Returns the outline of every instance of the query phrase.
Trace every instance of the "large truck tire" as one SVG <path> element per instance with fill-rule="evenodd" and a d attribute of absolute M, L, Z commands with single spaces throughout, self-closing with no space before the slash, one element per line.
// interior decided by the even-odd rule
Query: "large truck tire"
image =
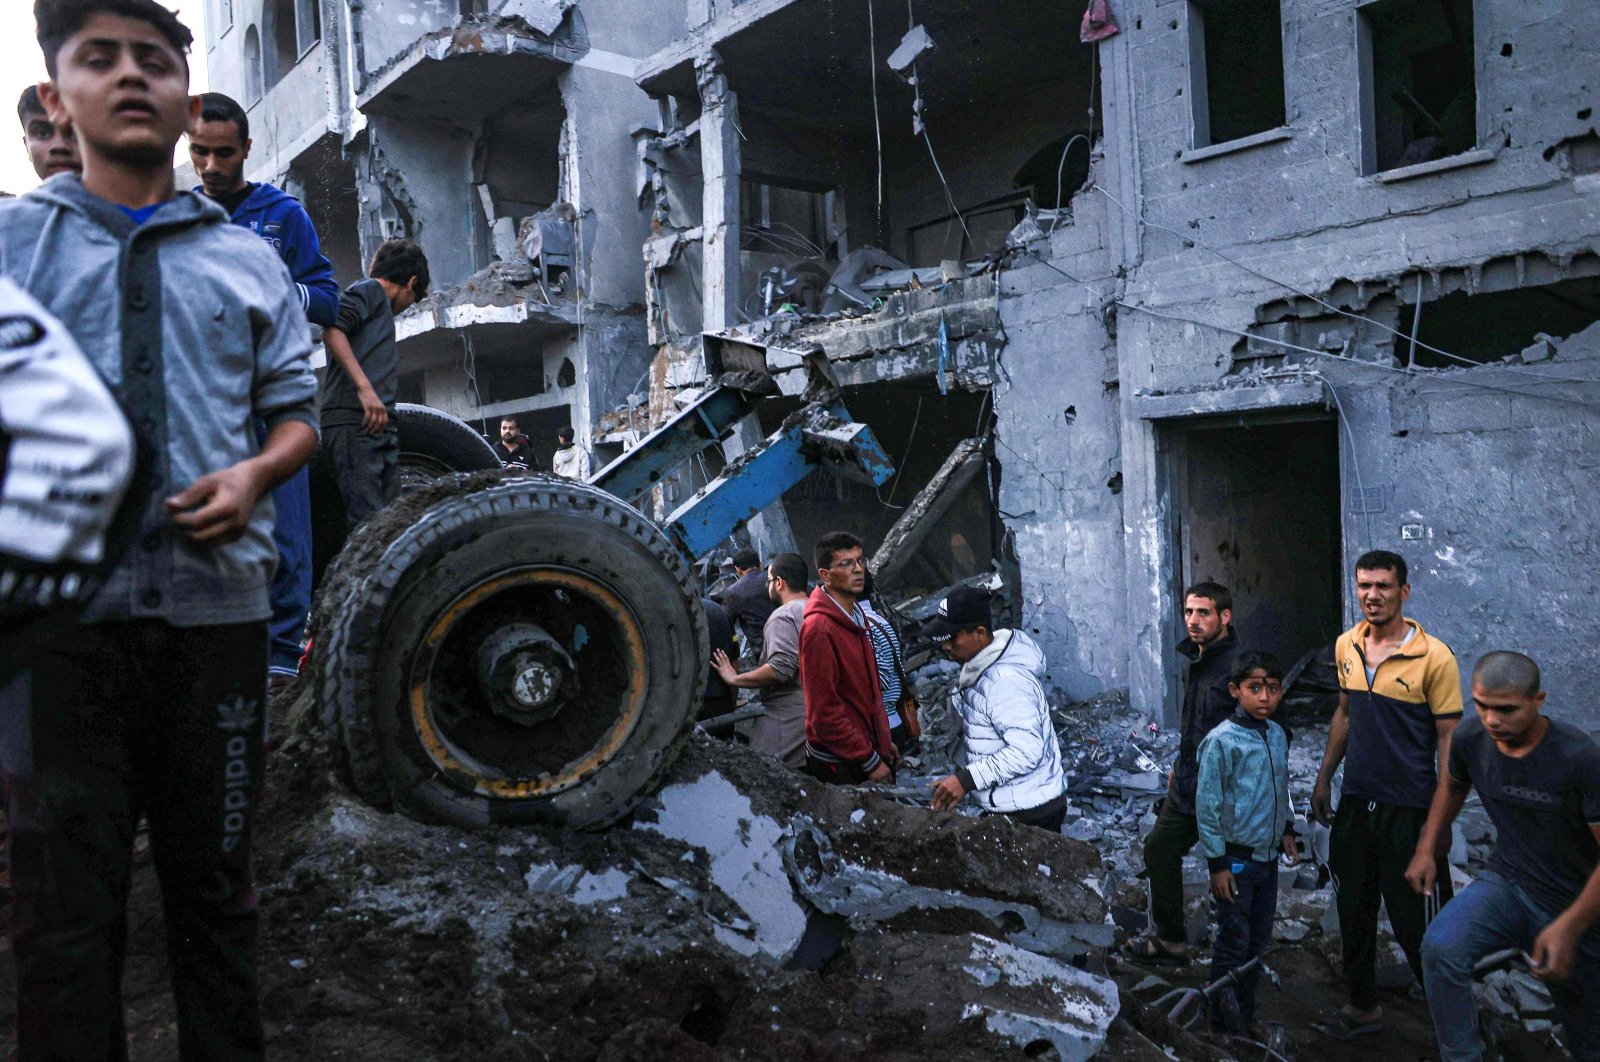
<path fill-rule="evenodd" d="M 479 433 L 461 419 L 432 407 L 409 403 L 397 403 L 395 414 L 400 446 L 401 492 L 409 492 L 440 476 L 455 472 L 471 472 L 502 467 L 492 447 Z M 347 510 L 324 452 L 319 450 L 309 466 L 313 521 L 313 585 L 320 585 L 327 566 L 344 546 L 347 536 Z"/>
<path fill-rule="evenodd" d="M 503 477 L 484 475 L 439 479 L 362 526 L 330 570 L 318 614 L 316 682 L 342 774 L 364 800 L 426 820 L 471 826 L 552 821 L 576 828 L 598 828 L 617 821 L 659 782 L 685 744 L 704 691 L 710 647 L 704 616 L 685 561 L 654 523 L 619 499 L 584 484 L 542 475 Z"/>

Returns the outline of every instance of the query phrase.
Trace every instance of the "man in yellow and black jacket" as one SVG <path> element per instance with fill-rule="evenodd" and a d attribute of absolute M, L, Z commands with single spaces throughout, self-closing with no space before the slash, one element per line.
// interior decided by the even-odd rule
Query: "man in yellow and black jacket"
<path fill-rule="evenodd" d="M 1450 737 L 1464 714 L 1458 663 L 1449 647 L 1402 613 L 1410 592 L 1405 559 L 1382 550 L 1365 553 L 1356 563 L 1357 596 L 1364 618 L 1337 640 L 1334 654 L 1342 691 L 1313 797 L 1313 813 L 1320 821 L 1332 823 L 1329 863 L 1336 887 L 1348 1003 L 1315 1026 L 1325 1034 L 1340 1040 L 1377 1032 L 1384 1027 L 1376 993 L 1377 923 L 1380 903 L 1386 908 L 1397 940 L 1421 983 L 1421 942 L 1431 912 L 1451 898 L 1449 871 L 1440 852 L 1436 892 L 1424 897 L 1409 889 L 1403 876 L 1426 820 L 1439 775 L 1448 759 Z M 1337 814 L 1333 810 L 1330 784 L 1342 760 L 1346 767 Z"/>

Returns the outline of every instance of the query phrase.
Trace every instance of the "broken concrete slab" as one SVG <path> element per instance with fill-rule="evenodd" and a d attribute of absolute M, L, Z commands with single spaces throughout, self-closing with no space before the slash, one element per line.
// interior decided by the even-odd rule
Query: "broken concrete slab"
<path fill-rule="evenodd" d="M 1043 1043 L 1055 1048 L 1063 1062 L 1080 1062 L 1095 1057 L 1121 1007 L 1115 982 L 982 935 L 953 936 L 909 933 L 876 939 L 857 950 L 858 970 L 868 977 L 893 977 L 902 984 L 923 985 L 935 981 L 944 983 L 961 1003 L 959 1010 L 923 995 L 918 999 L 929 1035 L 936 1040 L 966 1022 L 978 1020 L 991 1032 L 1035 1053 Z"/>
<path fill-rule="evenodd" d="M 717 926 L 715 938 L 741 955 L 759 955 L 778 963 L 791 956 L 806 929 L 806 910 L 794 899 L 778 848 L 784 831 L 775 819 L 755 812 L 749 799 L 720 774 L 710 772 L 690 781 L 667 786 L 639 810 L 634 827 L 654 831 L 704 850 L 709 854 L 711 880 L 748 915 L 748 923 Z"/>
<path fill-rule="evenodd" d="M 870 566 L 879 587 L 889 588 L 940 520 L 960 498 L 961 493 L 984 468 L 986 457 L 984 439 L 970 438 L 958 443 L 935 474 L 896 521 L 871 559 Z"/>

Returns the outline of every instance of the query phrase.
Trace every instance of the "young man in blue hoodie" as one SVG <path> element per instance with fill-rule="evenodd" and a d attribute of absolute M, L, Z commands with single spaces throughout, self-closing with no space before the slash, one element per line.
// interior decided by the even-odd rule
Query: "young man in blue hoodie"
<path fill-rule="evenodd" d="M 1216 726 L 1200 743 L 1195 809 L 1202 852 L 1208 863 L 1216 906 L 1217 925 L 1210 979 L 1214 983 L 1263 953 L 1270 942 L 1278 888 L 1277 860 L 1280 849 L 1291 862 L 1298 862 L 1287 785 L 1287 734 L 1272 718 L 1282 699 L 1283 668 L 1271 654 L 1247 650 L 1236 658 L 1228 687 L 1237 704 L 1233 715 Z M 1213 1026 L 1235 1034 L 1254 1033 L 1256 970 L 1238 977 L 1237 982 L 1212 999 Z"/>
<path fill-rule="evenodd" d="M 227 210 L 233 223 L 249 229 L 271 246 L 290 271 L 309 322 L 324 328 L 336 323 L 340 294 L 330 261 L 321 253 L 319 237 L 308 214 L 298 200 L 270 184 L 245 180 L 245 167 L 252 145 L 247 114 L 235 100 L 221 93 L 202 93 L 200 118 L 188 129 L 190 159 L 206 195 Z M 296 677 L 312 594 L 312 522 L 308 472 L 303 469 L 273 492 L 276 515 L 273 535 L 280 561 L 271 589 L 272 608 L 269 686 L 274 693 Z"/>
<path fill-rule="evenodd" d="M 275 564 L 270 491 L 304 465 L 316 445 L 315 384 L 303 304 L 281 260 L 207 198 L 174 188 L 172 150 L 199 107 L 188 91 L 190 31 L 157 0 L 35 0 L 38 36 L 50 78 L 39 90 L 51 121 L 75 129 L 83 157 L 83 177 L 64 174 L 0 208 L 0 273 L 20 284 L 62 322 L 119 399 L 148 473 L 133 499 L 142 512 L 138 534 L 77 626 L 0 693 L 0 758 L 8 801 L 19 1060 L 126 1058 L 121 988 L 134 831 L 145 813 L 163 902 L 181 1058 L 259 1059 L 263 1050 L 256 972 L 257 903 L 249 871 L 252 825 L 261 776 L 269 582 Z"/>

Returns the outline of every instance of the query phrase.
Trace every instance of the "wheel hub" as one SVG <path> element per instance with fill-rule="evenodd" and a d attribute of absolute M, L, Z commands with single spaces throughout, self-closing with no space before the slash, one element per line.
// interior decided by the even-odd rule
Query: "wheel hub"
<path fill-rule="evenodd" d="M 513 622 L 495 629 L 481 642 L 477 653 L 476 670 L 479 685 L 491 711 L 520 725 L 533 725 L 554 719 L 565 706 L 576 687 L 576 669 L 564 647 L 540 627 L 531 623 Z"/>

